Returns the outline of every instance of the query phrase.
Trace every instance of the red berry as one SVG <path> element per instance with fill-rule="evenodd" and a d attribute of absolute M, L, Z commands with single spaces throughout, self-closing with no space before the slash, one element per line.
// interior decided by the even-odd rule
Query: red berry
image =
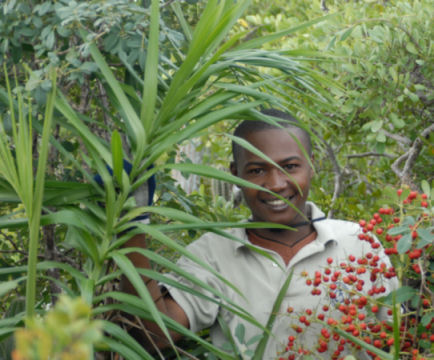
<path fill-rule="evenodd" d="M 331 257 L 328 257 L 327 259 L 327 263 L 330 264 L 332 264 L 333 260 Z"/>
<path fill-rule="evenodd" d="M 416 191 L 411 191 L 408 197 L 408 198 L 412 200 L 416 198 L 418 194 Z"/>
<path fill-rule="evenodd" d="M 421 273 L 421 270 L 419 264 L 412 264 L 412 267 L 415 272 L 419 274 Z"/>
<path fill-rule="evenodd" d="M 374 340 L 373 345 L 378 348 L 381 348 L 382 344 L 380 340 L 379 339 L 375 339 L 377 340 Z"/>
<path fill-rule="evenodd" d="M 426 201 L 421 201 L 421 206 L 425 208 L 429 207 L 428 206 L 428 202 Z"/>
<path fill-rule="evenodd" d="M 382 229 L 384 228 L 377 228 L 376 231 L 377 234 L 380 235 L 382 234 L 384 230 Z"/>
<path fill-rule="evenodd" d="M 397 195 L 400 196 L 401 196 L 401 195 L 403 191 L 402 189 L 398 189 L 397 191 Z"/>
<path fill-rule="evenodd" d="M 373 305 L 371 308 L 371 310 L 373 313 L 377 313 L 379 309 L 377 305 Z"/>

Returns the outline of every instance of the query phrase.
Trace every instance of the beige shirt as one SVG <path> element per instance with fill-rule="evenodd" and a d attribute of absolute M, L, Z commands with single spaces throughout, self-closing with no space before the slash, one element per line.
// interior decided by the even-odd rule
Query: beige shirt
<path fill-rule="evenodd" d="M 278 293 L 291 271 L 293 271 L 293 277 L 273 327 L 273 336 L 269 339 L 264 359 L 276 359 L 289 353 L 285 351 L 289 335 L 295 335 L 293 325 L 300 325 L 297 317 L 307 309 L 320 310 L 324 304 L 330 304 L 331 300 L 323 289 L 321 297 L 311 295 L 312 287 L 306 286 L 306 278 L 300 275 L 306 270 L 312 277 L 317 269 L 321 271 L 327 266 L 327 258 L 331 257 L 335 264 L 348 261 L 348 256 L 352 254 L 358 257 L 369 252 L 378 253 L 381 258 L 379 262 L 385 262 L 389 268 L 391 263 L 382 249 L 373 250 L 367 242 L 359 240 L 357 236 L 360 231 L 358 224 L 339 220 L 325 219 L 312 223 L 318 235 L 316 239 L 301 249 L 286 266 L 282 258 L 275 252 L 250 245 L 244 229 L 233 229 L 227 232 L 240 240 L 236 241 L 209 232 L 188 246 L 189 250 L 214 269 L 225 279 L 238 289 L 238 292 L 201 266 L 183 256 L 177 264 L 183 269 L 209 285 L 225 296 L 226 300 L 205 291 L 206 296 L 213 296 L 214 302 L 181 290 L 172 286 L 168 286 L 171 295 L 187 314 L 191 330 L 196 331 L 210 327 L 211 338 L 215 345 L 226 349 L 228 341 L 216 320 L 219 315 L 225 321 L 245 358 L 248 359 L 258 343 L 258 337 L 262 332 L 261 328 L 234 314 L 225 308 L 229 301 L 239 306 L 238 311 L 245 311 L 261 324 L 266 325 Z M 316 339 L 321 327 L 310 326 L 308 331 L 298 336 L 299 344 L 313 349 L 317 343 Z M 312 203 L 308 203 L 313 220 L 323 218 L 324 214 Z M 176 274 L 170 274 L 170 278 L 199 291 L 197 287 Z M 337 296 L 331 303 L 341 303 L 346 295 L 343 291 L 336 290 Z M 396 280 L 392 280 L 385 284 L 389 291 L 397 286 Z M 239 340 L 235 333 L 241 334 L 244 329 L 244 339 Z M 289 306 L 295 310 L 291 315 L 286 312 Z M 364 280 L 369 284 L 369 275 L 365 274 Z M 331 357 L 327 353 L 321 355 L 323 359 Z M 269 257 L 263 256 L 264 251 Z"/>

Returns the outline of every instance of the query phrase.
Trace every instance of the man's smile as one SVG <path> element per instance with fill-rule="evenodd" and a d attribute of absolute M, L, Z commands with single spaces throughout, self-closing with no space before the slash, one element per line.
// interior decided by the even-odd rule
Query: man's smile
<path fill-rule="evenodd" d="M 266 200 L 262 200 L 263 203 L 272 208 L 274 209 L 272 210 L 283 210 L 289 207 L 288 203 L 280 199 L 273 198 L 273 199 Z M 292 201 L 294 199 L 295 195 L 294 193 L 294 195 L 286 197 L 286 198 L 288 201 Z"/>

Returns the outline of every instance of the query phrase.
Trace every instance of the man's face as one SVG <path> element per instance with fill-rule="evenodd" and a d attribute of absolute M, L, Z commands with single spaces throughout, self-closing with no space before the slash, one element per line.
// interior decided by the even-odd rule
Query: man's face
<path fill-rule="evenodd" d="M 292 177 L 290 178 L 277 168 L 263 159 L 241 147 L 238 157 L 231 165 L 231 172 L 235 175 L 272 191 L 287 199 L 301 211 L 305 214 L 305 203 L 307 199 L 313 171 L 308 161 L 293 136 L 297 137 L 304 146 L 303 138 L 296 129 L 268 129 L 250 133 L 245 139 L 283 168 Z M 246 203 L 251 210 L 254 221 L 261 221 L 277 223 L 287 225 L 295 224 L 304 220 L 303 216 L 286 203 L 266 192 L 246 187 L 242 189 Z M 296 182 L 301 191 L 297 187 Z"/>

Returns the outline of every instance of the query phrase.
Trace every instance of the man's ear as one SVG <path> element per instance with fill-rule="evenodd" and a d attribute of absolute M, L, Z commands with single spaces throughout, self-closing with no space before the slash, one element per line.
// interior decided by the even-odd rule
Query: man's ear
<path fill-rule="evenodd" d="M 232 161 L 230 164 L 230 171 L 232 175 L 237 176 L 238 176 L 237 166 L 236 166 L 235 162 Z"/>
<path fill-rule="evenodd" d="M 312 154 L 310 158 L 310 159 L 312 166 L 310 166 L 310 179 L 312 179 L 315 174 L 315 158 L 313 154 Z"/>

